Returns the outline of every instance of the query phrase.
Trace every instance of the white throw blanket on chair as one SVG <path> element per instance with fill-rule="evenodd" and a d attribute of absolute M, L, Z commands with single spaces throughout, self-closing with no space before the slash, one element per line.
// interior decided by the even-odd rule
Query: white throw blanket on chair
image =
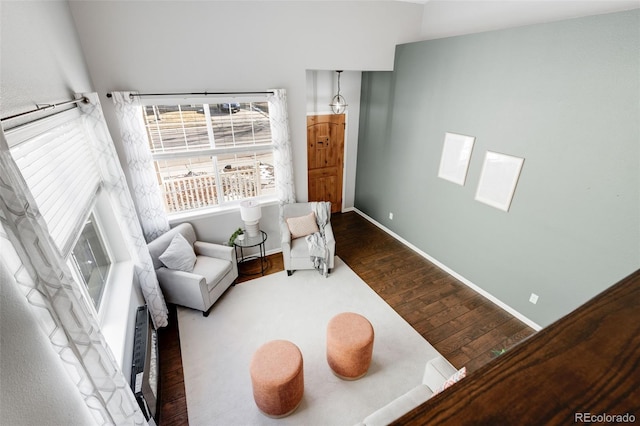
<path fill-rule="evenodd" d="M 307 236 L 306 240 L 308 244 L 310 256 L 315 268 L 324 276 L 328 276 L 329 252 L 326 246 L 325 227 L 330 218 L 331 206 L 331 202 L 311 202 L 311 209 L 315 214 L 317 223 L 319 228 L 319 232 Z"/>

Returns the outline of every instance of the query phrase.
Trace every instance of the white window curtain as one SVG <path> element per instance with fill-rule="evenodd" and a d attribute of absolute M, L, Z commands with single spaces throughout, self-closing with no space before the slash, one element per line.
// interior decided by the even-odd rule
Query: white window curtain
<path fill-rule="evenodd" d="M 274 155 L 275 181 L 277 194 L 280 204 L 295 203 L 295 189 L 294 184 L 292 150 L 290 139 L 290 133 L 287 106 L 286 89 L 272 89 L 273 94 L 268 96 L 270 124 L 271 128 L 272 138 L 274 145 Z"/>
<path fill-rule="evenodd" d="M 157 178 L 154 171 L 152 158 L 141 112 L 142 105 L 138 96 L 130 96 L 135 92 L 112 92 L 112 97 L 119 122 L 121 136 L 126 157 L 127 169 L 132 185 L 131 189 L 139 219 L 146 241 L 150 242 L 170 229 Z"/>
<path fill-rule="evenodd" d="M 80 104 L 80 109 L 84 114 L 87 131 L 91 133 L 95 145 L 99 153 L 100 160 L 99 165 L 104 187 L 110 196 L 112 206 L 116 211 L 124 235 L 135 259 L 135 269 L 136 275 L 155 327 L 156 329 L 168 325 L 168 310 L 154 270 L 153 263 L 147 248 L 141 225 L 138 221 L 134 204 L 127 186 L 125 177 L 119 162 L 113 141 L 106 125 L 97 93 L 82 94 L 91 102 Z M 163 216 L 166 223 L 166 217 L 162 211 Z"/>
<path fill-rule="evenodd" d="M 35 201 L 10 152 L 4 133 L 0 131 L 0 250 L 5 266 L 14 276 L 44 331 L 68 372 L 77 385 L 82 397 L 97 423 L 103 425 L 145 425 L 146 421 L 100 330 L 98 323 L 83 300 L 79 289 L 47 228 L 47 224 L 39 212 Z"/>

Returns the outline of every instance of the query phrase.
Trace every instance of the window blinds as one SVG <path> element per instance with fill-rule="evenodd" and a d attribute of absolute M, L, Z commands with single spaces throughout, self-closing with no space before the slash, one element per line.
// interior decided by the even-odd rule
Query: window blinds
<path fill-rule="evenodd" d="M 70 252 L 91 208 L 100 184 L 100 173 L 92 142 L 84 126 L 84 121 L 79 111 L 74 109 L 6 133 L 11 148 L 11 152 L 29 188 L 56 244 L 62 255 L 66 257 Z"/>

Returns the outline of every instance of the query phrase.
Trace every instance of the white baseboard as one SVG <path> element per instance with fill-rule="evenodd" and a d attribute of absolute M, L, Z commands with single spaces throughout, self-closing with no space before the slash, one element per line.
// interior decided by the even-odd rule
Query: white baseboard
<path fill-rule="evenodd" d="M 541 326 L 508 305 L 499 299 L 478 286 L 466 278 L 459 274 L 428 254 L 406 240 L 375 220 L 362 212 L 356 208 L 350 208 L 343 211 L 354 211 L 370 222 L 390 235 L 423 257 L 463 283 L 473 290 L 485 297 L 495 304 L 538 332 L 542 328 Z"/>
<path fill-rule="evenodd" d="M 276 249 L 272 249 L 265 252 L 265 255 L 268 256 L 274 254 L 280 253 L 282 252 L 282 248 L 274 248 Z"/>

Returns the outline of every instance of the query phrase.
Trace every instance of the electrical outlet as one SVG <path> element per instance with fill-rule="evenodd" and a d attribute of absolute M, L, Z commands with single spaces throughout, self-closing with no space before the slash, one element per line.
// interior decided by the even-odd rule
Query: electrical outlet
<path fill-rule="evenodd" d="M 389 219 L 392 220 L 393 220 L 394 215 L 391 211 L 389 214 Z"/>
<path fill-rule="evenodd" d="M 539 298 L 540 297 L 536 294 L 535 293 L 531 293 L 529 300 L 532 304 L 536 304 Z"/>

